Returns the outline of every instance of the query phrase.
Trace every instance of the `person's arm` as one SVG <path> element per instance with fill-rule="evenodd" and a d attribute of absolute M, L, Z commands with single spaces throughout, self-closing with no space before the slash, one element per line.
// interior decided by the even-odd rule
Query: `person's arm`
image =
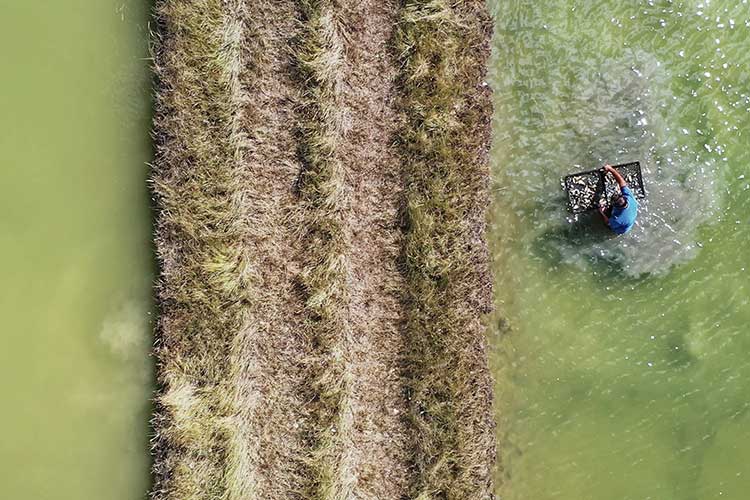
<path fill-rule="evenodd" d="M 614 177 L 616 181 L 621 189 L 627 186 L 627 183 L 619 172 L 610 165 L 608 164 L 604 166 L 605 171 L 610 172 Z"/>
<path fill-rule="evenodd" d="M 604 221 L 605 225 L 609 226 L 609 217 L 606 215 L 604 206 L 600 205 L 598 209 L 599 212 Z"/>

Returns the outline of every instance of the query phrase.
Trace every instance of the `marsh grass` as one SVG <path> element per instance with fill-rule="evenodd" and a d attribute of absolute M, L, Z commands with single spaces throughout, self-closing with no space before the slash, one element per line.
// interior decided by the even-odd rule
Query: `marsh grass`
<path fill-rule="evenodd" d="M 155 350 L 159 366 L 159 392 L 154 420 L 155 484 L 151 496 L 156 500 L 236 500 L 259 497 L 249 471 L 248 426 L 262 426 L 262 422 L 241 419 L 238 380 L 250 361 L 243 358 L 253 304 L 262 295 L 248 239 L 260 233 L 248 227 L 248 174 L 245 156 L 248 140 L 243 131 L 243 110 L 248 104 L 242 83 L 257 66 L 243 46 L 248 14 L 243 0 L 160 0 L 156 6 L 155 70 L 157 75 L 155 133 L 157 153 L 152 180 L 157 209 L 156 245 L 161 268 L 158 295 L 161 310 Z M 486 163 L 477 157 L 485 139 L 475 133 L 487 110 L 470 99 L 484 62 L 477 52 L 485 40 L 473 21 L 462 18 L 462 6 L 480 1 L 406 0 L 401 9 L 395 44 L 401 68 L 399 112 L 404 116 L 398 140 L 405 168 L 406 220 L 405 244 L 407 373 L 411 428 L 414 433 L 412 499 L 488 499 L 490 488 L 487 472 L 492 454 L 486 355 L 482 348 L 476 289 L 484 286 L 478 269 L 484 265 L 474 249 L 476 225 L 472 223 L 486 186 Z M 312 373 L 309 407 L 313 422 L 303 422 L 307 450 L 283 459 L 293 463 L 294 477 L 263 477 L 296 498 L 343 500 L 357 495 L 350 447 L 355 426 L 349 393 L 352 383 L 346 359 L 353 341 L 349 322 L 348 197 L 339 144 L 344 140 L 341 81 L 344 68 L 344 30 L 336 14 L 342 8 L 336 0 L 297 0 L 302 34 L 292 48 L 302 98 L 298 153 L 303 166 L 298 185 L 299 215 L 306 240 L 300 282 L 304 294 L 306 324 L 300 333 L 313 347 L 303 371 Z"/>
<path fill-rule="evenodd" d="M 404 3 L 396 39 L 396 47 L 402 67 L 400 86 L 403 93 L 401 107 L 405 120 L 400 137 L 406 173 L 406 228 L 405 261 L 407 284 L 408 387 L 411 409 L 411 422 L 416 434 L 413 458 L 415 469 L 411 497 L 421 500 L 491 498 L 489 471 L 494 453 L 491 428 L 489 381 L 486 354 L 483 349 L 483 331 L 478 322 L 481 306 L 471 299 L 484 286 L 481 269 L 485 265 L 472 247 L 472 216 L 483 199 L 488 175 L 487 165 L 480 155 L 484 138 L 475 133 L 478 124 L 484 122 L 487 108 L 476 104 L 469 98 L 481 82 L 484 60 L 481 52 L 486 32 L 476 28 L 477 18 L 463 19 L 459 11 L 466 2 L 443 0 L 408 0 Z"/>
<path fill-rule="evenodd" d="M 341 96 L 341 69 L 344 57 L 340 26 L 336 14 L 336 2 L 324 0 L 300 0 L 299 4 L 303 15 L 304 30 L 295 54 L 304 92 L 303 128 L 301 132 L 300 153 L 304 167 L 300 180 L 300 190 L 308 235 L 308 249 L 305 269 L 302 275 L 308 323 L 316 348 L 313 373 L 317 373 L 313 385 L 317 397 L 315 414 L 317 431 L 313 437 L 310 464 L 315 475 L 309 497 L 329 500 L 352 499 L 351 483 L 348 479 L 345 444 L 351 431 L 347 395 L 348 386 L 345 353 L 349 330 L 347 319 L 348 297 L 346 284 L 348 268 L 344 213 L 347 203 L 343 168 L 337 155 L 337 148 L 342 137 Z"/>
<path fill-rule="evenodd" d="M 157 77 L 155 128 L 156 158 L 151 179 L 157 207 L 156 247 L 162 273 L 157 288 L 160 310 L 155 350 L 159 367 L 159 392 L 157 397 L 153 444 L 155 453 L 153 498 L 181 500 L 233 498 L 230 472 L 236 461 L 237 426 L 232 417 L 234 413 L 233 359 L 238 333 L 244 326 L 243 306 L 251 300 L 252 285 L 250 260 L 241 242 L 246 230 L 242 206 L 241 163 L 244 138 L 240 130 L 241 88 L 239 83 L 242 1 L 205 0 L 198 2 L 163 0 L 157 3 L 155 15 L 159 30 L 154 43 L 155 72 Z"/>

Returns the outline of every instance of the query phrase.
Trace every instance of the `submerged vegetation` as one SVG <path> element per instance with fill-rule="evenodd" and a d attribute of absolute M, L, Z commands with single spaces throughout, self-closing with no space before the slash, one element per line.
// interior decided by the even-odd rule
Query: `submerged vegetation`
<path fill-rule="evenodd" d="M 162 272 L 158 290 L 161 312 L 156 343 L 160 388 L 154 422 L 155 484 L 152 496 L 157 500 L 276 498 L 380 498 L 384 493 L 417 500 L 491 498 L 490 470 L 494 456 L 490 387 L 481 316 L 488 311 L 489 293 L 484 228 L 488 176 L 489 100 L 483 80 L 490 28 L 483 2 L 411 1 L 386 7 L 375 2 L 351 3 L 338 0 L 294 0 L 250 5 L 241 0 L 162 0 L 157 4 L 156 71 L 158 80 L 155 131 L 157 155 L 152 178 L 157 208 L 157 249 Z M 348 46 L 360 18 L 371 12 L 394 25 L 375 30 L 392 52 L 380 54 L 398 77 L 390 90 Z M 352 204 L 353 175 L 377 186 L 396 178 L 402 185 L 405 226 L 386 210 L 379 193 L 360 200 L 358 210 L 383 211 L 384 227 L 358 227 Z M 369 288 L 356 286 L 355 251 L 368 251 L 357 238 L 377 239 L 386 231 L 401 249 L 403 260 L 371 264 Z M 386 386 L 362 371 L 381 362 L 377 336 L 398 335 L 399 343 L 388 340 L 391 377 L 400 388 L 387 398 L 364 398 L 363 392 L 387 391 Z M 264 25 L 268 33 L 245 33 L 279 11 L 294 13 L 298 34 L 274 34 L 275 23 Z M 370 172 L 350 152 L 391 148 L 398 156 L 379 160 L 390 172 Z M 364 110 L 362 102 L 387 107 L 394 120 L 377 124 L 371 116 L 346 116 Z M 373 94 L 352 105 L 351 84 L 364 75 L 372 85 L 358 92 L 391 92 L 387 100 Z M 385 446 L 388 460 L 368 462 L 375 449 L 353 450 L 358 445 Z M 291 90 L 277 95 L 268 90 L 280 70 Z M 371 307 L 381 308 L 376 320 L 354 323 Z M 398 400 L 408 415 L 394 406 L 378 407 L 371 402 Z M 270 108 L 258 113 L 251 92 Z M 268 127 L 259 120 L 275 113 L 281 117 Z M 379 427 L 387 415 L 399 428 Z M 391 266 L 401 281 L 382 277 Z M 282 128 L 294 144 L 277 137 Z M 400 474 L 409 484 L 390 483 Z"/>

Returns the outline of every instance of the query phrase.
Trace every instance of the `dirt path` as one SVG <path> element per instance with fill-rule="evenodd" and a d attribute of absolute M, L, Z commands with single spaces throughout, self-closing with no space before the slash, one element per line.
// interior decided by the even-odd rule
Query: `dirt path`
<path fill-rule="evenodd" d="M 350 464 L 352 498 L 371 499 L 397 499 L 404 495 L 407 489 L 409 434 L 405 421 L 406 405 L 402 370 L 404 347 L 401 294 L 405 283 L 397 267 L 402 235 L 399 223 L 399 206 L 402 201 L 401 162 L 393 145 L 397 128 L 397 115 L 394 108 L 396 67 L 389 50 L 399 6 L 397 1 L 367 0 L 342 0 L 338 14 L 345 36 L 342 99 L 346 127 L 337 154 L 344 168 L 349 202 L 345 225 L 349 250 L 348 311 L 350 330 L 346 343 L 348 409 L 351 413 L 351 427 L 348 431 L 347 453 Z"/>
<path fill-rule="evenodd" d="M 312 348 L 305 334 L 303 301 L 296 287 L 301 262 L 302 242 L 300 237 L 299 202 L 294 189 L 301 167 L 297 154 L 295 130 L 298 126 L 299 91 L 291 70 L 291 42 L 299 32 L 299 15 L 295 0 L 280 0 L 272 2 L 248 2 L 246 7 L 242 81 L 246 95 L 244 127 L 248 140 L 245 156 L 244 202 L 249 229 L 245 242 L 254 264 L 254 300 L 247 312 L 249 320 L 237 353 L 241 368 L 237 375 L 237 391 L 238 425 L 244 433 L 240 443 L 238 468 L 233 475 L 240 488 L 234 488 L 237 499 L 294 499 L 308 497 L 309 473 L 307 465 L 310 419 L 308 403 L 313 396 L 308 382 L 310 375 L 308 357 Z"/>

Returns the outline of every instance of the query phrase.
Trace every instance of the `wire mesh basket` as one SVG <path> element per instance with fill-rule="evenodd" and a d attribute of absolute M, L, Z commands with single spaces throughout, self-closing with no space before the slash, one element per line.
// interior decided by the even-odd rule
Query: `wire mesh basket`
<path fill-rule="evenodd" d="M 579 214 L 598 208 L 602 204 L 605 208 L 609 208 L 612 197 L 621 192 L 613 175 L 600 169 L 567 175 L 563 179 L 563 185 L 568 197 L 568 208 L 574 214 Z M 646 193 L 641 170 L 640 162 L 631 162 L 613 166 L 621 174 L 636 198 L 644 198 Z"/>

